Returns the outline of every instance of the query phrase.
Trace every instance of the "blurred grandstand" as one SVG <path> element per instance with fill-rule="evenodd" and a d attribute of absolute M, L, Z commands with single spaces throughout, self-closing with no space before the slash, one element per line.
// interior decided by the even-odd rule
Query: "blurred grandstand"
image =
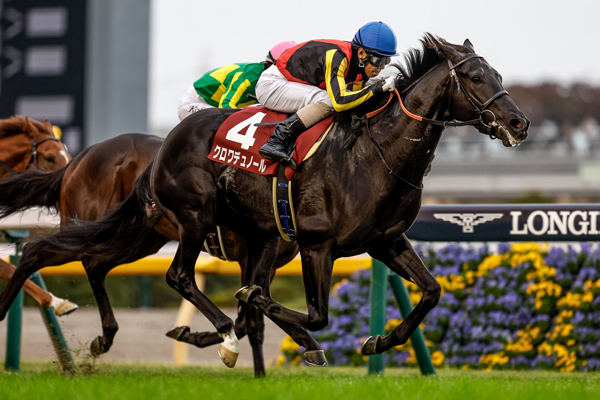
<path fill-rule="evenodd" d="M 424 193 L 427 202 L 486 201 L 494 202 L 521 201 L 549 201 L 572 202 L 596 201 L 600 199 L 600 161 L 598 157 L 600 149 L 600 89 L 583 84 L 574 84 L 569 86 L 547 83 L 536 86 L 514 86 L 507 88 L 512 98 L 531 120 L 530 137 L 517 149 L 505 149 L 499 141 L 493 141 L 469 127 L 448 129 L 444 134 L 436 152 L 433 171 L 425 181 L 426 189 Z"/>

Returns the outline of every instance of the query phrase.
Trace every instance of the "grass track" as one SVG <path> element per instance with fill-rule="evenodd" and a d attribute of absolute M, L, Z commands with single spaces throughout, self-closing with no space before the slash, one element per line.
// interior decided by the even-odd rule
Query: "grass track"
<path fill-rule="evenodd" d="M 181 367 L 133 364 L 116 364 L 108 363 L 98 366 L 93 374 L 71 376 L 58 373 L 52 363 L 24 363 L 21 372 L 9 374 L 0 372 L 0 400 L 16 399 L 23 400 L 46 399 L 68 400 L 125 399 L 180 399 L 189 398 L 201 400 L 223 399 L 230 400 L 306 399 L 310 400 L 327 399 L 372 399 L 381 400 L 389 398 L 435 400 L 496 399 L 500 400 L 513 399 L 575 400 L 600 398 L 600 373 L 581 373 L 561 374 L 553 372 L 526 372 L 518 371 L 496 372 L 440 370 L 438 377 L 420 377 L 417 370 L 397 370 L 387 369 L 384 377 L 366 376 L 366 369 L 336 368 L 271 368 L 266 379 L 254 380 L 252 370 L 247 368 L 233 369 L 206 367 Z"/>

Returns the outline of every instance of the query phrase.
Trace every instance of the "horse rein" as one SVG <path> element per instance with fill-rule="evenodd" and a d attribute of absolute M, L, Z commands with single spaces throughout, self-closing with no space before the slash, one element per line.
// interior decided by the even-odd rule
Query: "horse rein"
<path fill-rule="evenodd" d="M 38 153 L 37 149 L 39 145 L 47 141 L 57 141 L 61 143 L 64 149 L 65 145 L 58 138 L 54 137 L 48 137 L 37 142 L 36 143 L 32 137 L 31 140 L 32 154 L 25 169 L 26 171 L 32 164 L 39 168 L 39 164 L 37 158 Z M 0 159 L 0 167 L 7 171 L 11 176 L 22 173 L 24 171 L 16 171 L 9 166 Z"/>
<path fill-rule="evenodd" d="M 422 190 L 423 186 L 417 186 L 403 178 L 393 171 L 387 162 L 380 147 L 371 134 L 368 122 L 369 119 L 383 111 L 391 101 L 395 94 L 398 99 L 403 112 L 412 119 L 429 124 L 443 127 L 444 129 L 448 127 L 467 126 L 473 126 L 481 124 L 490 130 L 489 135 L 491 139 L 495 139 L 494 131 L 498 126 L 495 114 L 490 110 L 487 109 L 495 100 L 504 95 L 509 95 L 506 90 L 500 91 L 483 103 L 470 96 L 465 86 L 456 73 L 455 69 L 467 61 L 474 58 L 484 58 L 477 54 L 473 54 L 455 64 L 448 60 L 449 70 L 449 75 L 457 84 L 457 89 L 460 94 L 461 88 L 468 100 L 479 114 L 479 119 L 464 121 L 443 121 L 427 118 L 411 113 L 404 105 L 402 99 L 396 87 L 390 95 L 388 101 L 380 108 L 372 112 L 366 114 L 366 125 L 369 136 L 371 140 L 377 149 L 381 159 L 388 170 L 388 172 L 413 188 L 417 190 Z M 483 120 L 483 116 L 486 112 L 491 114 L 493 121 L 487 125 Z"/>
<path fill-rule="evenodd" d="M 394 87 L 394 92 L 390 93 L 390 97 L 384 106 L 372 112 L 366 114 L 367 118 L 371 117 L 378 114 L 385 109 L 392 99 L 394 94 L 397 96 L 402 109 L 407 116 L 418 121 L 433 125 L 445 127 L 472 126 L 480 124 L 491 130 L 497 128 L 496 116 L 493 112 L 487 109 L 495 100 L 504 95 L 510 95 L 506 90 L 500 91 L 483 103 L 481 103 L 469 94 L 464 84 L 456 73 L 455 69 L 467 61 L 474 58 L 484 58 L 477 54 L 473 54 L 458 62 L 460 63 L 454 64 L 448 59 L 449 71 L 449 75 L 457 84 L 457 89 L 460 94 L 461 88 L 468 100 L 479 115 L 478 119 L 463 121 L 441 121 L 422 117 L 410 112 L 404 105 L 398 90 Z M 493 120 L 490 124 L 486 124 L 483 120 L 483 116 L 486 112 L 492 114 Z M 490 133 L 490 137 L 492 137 L 493 133 Z"/>

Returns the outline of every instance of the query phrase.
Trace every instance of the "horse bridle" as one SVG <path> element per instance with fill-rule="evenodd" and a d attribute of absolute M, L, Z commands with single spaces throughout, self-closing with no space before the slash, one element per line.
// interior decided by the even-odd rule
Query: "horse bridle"
<path fill-rule="evenodd" d="M 495 100 L 502 96 L 510 94 L 506 90 L 502 90 L 496 93 L 483 103 L 481 103 L 476 99 L 470 95 L 461 79 L 458 76 L 455 69 L 467 61 L 474 58 L 484 58 L 477 54 L 472 54 L 454 65 L 449 59 L 448 61 L 450 78 L 453 78 L 457 85 L 458 94 L 462 89 L 467 99 L 471 104 L 479 115 L 478 123 L 480 123 L 485 127 L 489 129 L 489 135 L 491 139 L 496 139 L 494 132 L 499 126 L 495 115 L 492 111 L 487 109 Z M 483 117 L 486 112 L 491 114 L 492 118 L 492 122 L 486 124 Z M 444 125 L 444 127 L 451 126 L 465 126 L 463 125 L 455 125 L 451 122 Z M 472 121 L 464 121 L 468 123 Z M 463 121 L 457 121 L 458 123 Z"/>
<path fill-rule="evenodd" d="M 37 150 L 38 146 L 47 141 L 57 141 L 61 143 L 66 150 L 65 145 L 58 138 L 54 137 L 48 137 L 37 142 L 36 143 L 32 137 L 31 140 L 32 154 L 27 165 L 25 168 L 26 171 L 33 163 L 37 167 L 39 167 L 39 163 L 37 159 L 38 152 Z M 0 166 L 10 174 L 15 175 L 20 173 L 24 171 L 16 171 L 9 166 L 0 159 Z"/>
<path fill-rule="evenodd" d="M 393 171 L 387 162 L 381 149 L 373 137 L 369 128 L 368 119 L 378 114 L 385 109 L 395 95 L 397 96 L 402 109 L 406 115 L 418 121 L 433 125 L 440 126 L 444 128 L 462 126 L 474 126 L 480 124 L 489 129 L 489 135 L 492 140 L 496 138 L 494 133 L 500 126 L 497 122 L 496 116 L 492 111 L 487 109 L 495 100 L 504 95 L 509 95 L 506 90 L 499 91 L 486 101 L 482 103 L 470 95 L 462 81 L 458 76 L 455 69 L 471 59 L 484 57 L 477 54 L 471 54 L 456 64 L 454 64 L 448 59 L 449 73 L 450 77 L 456 82 L 458 93 L 462 90 L 469 101 L 479 115 L 478 119 L 463 121 L 443 121 L 422 117 L 412 113 L 406 109 L 402 101 L 400 94 L 395 87 L 393 91 L 384 106 L 372 112 L 368 113 L 362 118 L 356 118 L 357 122 L 364 118 L 369 136 L 371 140 L 377 149 L 380 157 L 390 174 L 417 190 L 422 190 L 423 186 L 417 186 L 403 178 Z M 493 120 L 488 125 L 484 122 L 483 117 L 486 112 L 491 114 Z M 429 70 L 419 81 L 429 74 Z M 410 89 L 417 81 L 406 90 Z"/>

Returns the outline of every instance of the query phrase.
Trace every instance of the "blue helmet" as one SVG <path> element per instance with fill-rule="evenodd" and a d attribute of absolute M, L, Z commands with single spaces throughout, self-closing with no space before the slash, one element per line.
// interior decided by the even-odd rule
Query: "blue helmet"
<path fill-rule="evenodd" d="M 375 23 L 374 21 L 366 24 L 359 29 L 353 38 L 352 43 L 357 46 L 364 48 L 368 52 L 383 56 L 395 56 L 400 55 L 396 52 L 397 44 L 396 37 L 392 29 L 386 24 L 380 21 Z"/>

